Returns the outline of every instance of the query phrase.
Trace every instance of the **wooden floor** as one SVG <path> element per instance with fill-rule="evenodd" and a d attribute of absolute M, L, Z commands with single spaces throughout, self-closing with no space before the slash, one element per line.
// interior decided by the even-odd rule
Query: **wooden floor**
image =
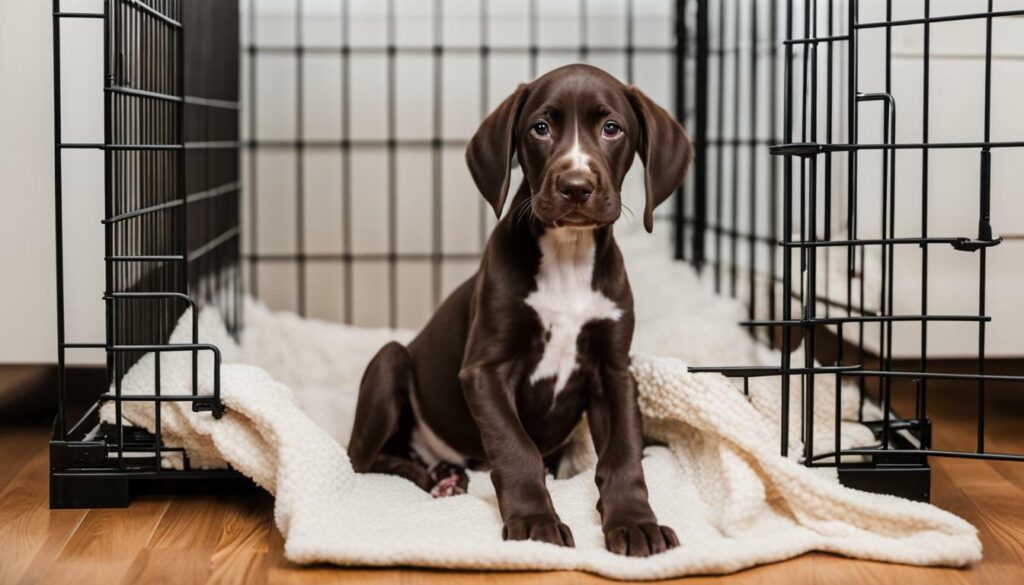
<path fill-rule="evenodd" d="M 304 568 L 290 564 L 283 558 L 281 537 L 272 523 L 272 499 L 260 494 L 226 497 L 145 497 L 123 510 L 49 510 L 47 504 L 47 430 L 42 425 L 14 426 L 0 426 L 0 583 L 122 583 L 282 582 L 398 584 L 525 583 L 597 583 L 605 580 L 581 573 L 478 573 L 417 570 L 348 570 L 325 567 Z M 966 518 L 980 529 L 986 557 L 981 564 L 965 570 L 919 568 L 849 560 L 818 553 L 724 577 L 687 579 L 688 584 L 709 582 L 802 584 L 873 583 L 976 583 L 985 584 L 1024 583 L 1024 464 L 933 458 L 933 502 Z M 937 430 L 937 447 L 971 447 L 975 434 L 974 425 L 962 422 L 974 396 L 971 388 L 931 389 L 930 408 Z M 1024 414 L 1018 401 L 1003 401 L 993 393 L 994 407 L 989 409 L 989 449 L 1024 452 Z"/>

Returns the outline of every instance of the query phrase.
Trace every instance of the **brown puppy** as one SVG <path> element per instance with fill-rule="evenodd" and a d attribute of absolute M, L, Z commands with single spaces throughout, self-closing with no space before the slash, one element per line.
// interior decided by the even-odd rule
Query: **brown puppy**
<path fill-rule="evenodd" d="M 491 234 L 478 272 L 452 293 L 409 347 L 391 342 L 370 362 L 362 382 L 349 454 L 356 471 L 399 474 L 434 492 L 457 493 L 465 489 L 464 466 L 490 467 L 508 540 L 533 539 L 572 547 L 572 532 L 558 517 L 545 486 L 546 466 L 552 466 L 585 412 L 598 456 L 596 479 L 600 494 L 598 505 L 609 550 L 641 557 L 678 545 L 672 529 L 659 525 L 650 507 L 641 465 L 643 441 L 635 388 L 627 367 L 634 323 L 632 294 L 611 226 L 621 214 L 621 185 L 637 152 L 645 164 L 646 193 L 644 226 L 652 230 L 654 209 L 681 184 L 691 157 L 690 141 L 679 123 L 635 87 L 627 87 L 600 69 L 573 64 L 555 70 L 519 88 L 483 121 L 467 150 L 467 163 L 478 188 L 500 217 L 507 194 L 513 157 L 517 157 L 525 176 L 508 212 Z"/>

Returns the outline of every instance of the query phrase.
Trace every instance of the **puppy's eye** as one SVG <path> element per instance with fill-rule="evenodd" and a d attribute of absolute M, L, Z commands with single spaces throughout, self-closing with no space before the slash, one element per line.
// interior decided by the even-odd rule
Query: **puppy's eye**
<path fill-rule="evenodd" d="M 611 121 L 605 123 L 602 129 L 602 135 L 606 138 L 616 138 L 622 133 L 622 129 L 616 122 Z"/>
<path fill-rule="evenodd" d="M 546 122 L 536 122 L 531 128 L 532 130 L 537 136 L 544 137 L 548 136 L 550 132 L 550 128 Z"/>

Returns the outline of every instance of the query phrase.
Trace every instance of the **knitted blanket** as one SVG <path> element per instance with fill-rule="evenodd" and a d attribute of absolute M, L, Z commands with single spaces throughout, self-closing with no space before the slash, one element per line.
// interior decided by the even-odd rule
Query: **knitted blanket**
<path fill-rule="evenodd" d="M 285 556 L 294 562 L 517 570 L 582 570 L 617 579 L 658 579 L 693 574 L 726 573 L 819 550 L 856 558 L 924 565 L 962 566 L 981 559 L 981 545 L 971 524 L 934 506 L 843 488 L 834 478 L 779 455 L 779 406 L 777 381 L 755 378 L 746 397 L 732 381 L 716 374 L 688 374 L 684 354 L 692 364 L 718 356 L 718 363 L 777 363 L 777 354 L 757 348 L 737 326 L 722 330 L 722 323 L 735 323 L 741 310 L 707 293 L 685 266 L 656 255 L 638 255 L 668 284 L 637 286 L 638 334 L 631 369 L 637 382 L 647 438 L 664 445 L 646 447 L 643 463 L 653 508 L 660 522 L 674 528 L 682 544 L 676 549 L 643 560 L 606 552 L 596 505 L 592 448 L 583 431 L 571 451 L 571 477 L 547 480 L 555 508 L 574 533 L 576 549 L 533 542 L 503 542 L 494 489 L 486 473 L 472 471 L 467 495 L 435 499 L 400 477 L 354 474 L 344 450 L 362 368 L 385 340 L 408 340 L 410 332 L 348 327 L 270 311 L 254 302 L 245 307 L 246 327 L 240 345 L 232 340 L 214 310 L 200 313 L 200 338 L 222 349 L 221 396 L 228 410 L 222 419 L 192 412 L 188 402 L 163 402 L 161 409 L 164 442 L 188 447 L 192 467 L 231 466 L 276 496 L 275 521 L 285 540 Z M 170 352 L 161 355 L 161 392 L 167 395 L 191 392 L 191 369 L 188 352 Z M 155 356 L 146 355 L 124 376 L 123 394 L 153 394 Z M 832 439 L 836 391 L 823 386 L 814 411 L 824 445 Z M 123 416 L 140 427 L 154 428 L 154 405 L 129 401 L 123 405 Z M 682 321 L 641 312 L 645 302 L 658 302 L 660 294 L 680 301 Z M 844 445 L 872 442 L 871 433 L 857 423 L 843 423 Z M 200 352 L 199 392 L 212 391 L 212 357 Z M 856 418 L 857 395 L 845 390 L 839 405 L 844 419 Z M 185 314 L 170 341 L 187 342 L 191 337 L 190 315 Z M 181 455 L 171 452 L 163 465 L 181 467 Z M 791 453 L 799 453 L 799 437 L 790 435 Z M 113 411 L 105 407 L 102 418 L 112 420 Z"/>

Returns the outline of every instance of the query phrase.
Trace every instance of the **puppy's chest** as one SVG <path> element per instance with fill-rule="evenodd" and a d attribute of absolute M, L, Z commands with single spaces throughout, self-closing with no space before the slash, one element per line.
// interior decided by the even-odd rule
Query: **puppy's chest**
<path fill-rule="evenodd" d="M 618 320 L 622 315 L 622 310 L 609 298 L 592 287 L 595 247 L 592 231 L 567 228 L 555 228 L 547 231 L 540 239 L 541 258 L 536 281 L 536 288 L 525 300 L 540 320 L 544 334 L 544 350 L 530 376 L 531 385 L 553 378 L 555 394 L 564 389 L 571 375 L 578 367 L 578 338 L 586 323 L 607 319 Z"/>

